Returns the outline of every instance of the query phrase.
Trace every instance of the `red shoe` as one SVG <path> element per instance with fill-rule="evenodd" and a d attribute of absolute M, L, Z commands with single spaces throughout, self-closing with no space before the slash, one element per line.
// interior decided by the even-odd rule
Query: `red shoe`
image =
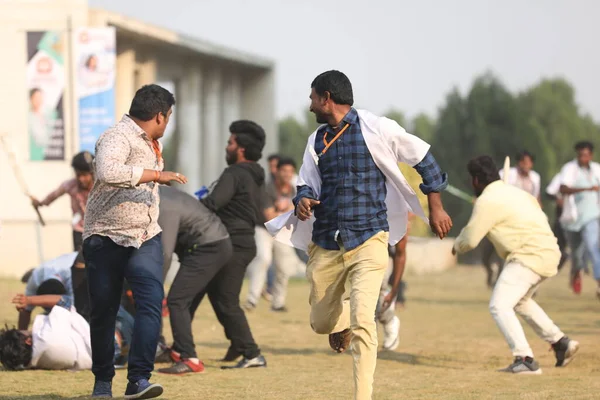
<path fill-rule="evenodd" d="M 169 310 L 167 304 L 167 299 L 165 298 L 162 303 L 162 316 L 164 317 L 168 317 L 169 315 Z"/>
<path fill-rule="evenodd" d="M 171 360 L 175 363 L 177 363 L 181 361 L 181 354 L 173 350 L 171 350 L 170 353 Z"/>
<path fill-rule="evenodd" d="M 158 372 L 161 373 L 175 375 L 183 375 L 189 373 L 200 373 L 204 372 L 204 365 L 201 360 L 197 363 L 187 359 L 182 361 L 177 362 L 170 367 L 166 368 L 159 369 Z"/>
<path fill-rule="evenodd" d="M 582 288 L 582 282 L 581 273 L 579 270 L 573 279 L 572 286 L 574 293 L 578 295 L 581 294 Z"/>

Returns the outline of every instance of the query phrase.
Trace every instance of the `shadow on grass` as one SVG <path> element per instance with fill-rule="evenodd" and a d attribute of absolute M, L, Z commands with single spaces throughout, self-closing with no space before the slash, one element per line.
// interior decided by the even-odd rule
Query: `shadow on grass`
<path fill-rule="evenodd" d="M 465 368 L 448 365 L 448 363 L 455 363 L 459 361 L 445 358 L 436 359 L 431 357 L 412 355 L 414 354 L 403 353 L 388 351 L 382 351 L 378 353 L 378 359 L 381 360 L 393 361 L 405 364 L 438 368 L 460 370 Z"/>
<path fill-rule="evenodd" d="M 470 305 L 480 305 L 486 308 L 489 303 L 489 300 L 475 299 L 434 299 L 423 297 L 411 297 L 410 300 L 411 303 L 430 304 L 434 304 L 450 306 L 455 305 L 459 306 Z"/>

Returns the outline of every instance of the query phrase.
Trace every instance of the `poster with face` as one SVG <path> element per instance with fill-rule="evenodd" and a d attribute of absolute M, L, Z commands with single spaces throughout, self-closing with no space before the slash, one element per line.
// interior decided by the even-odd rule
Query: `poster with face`
<path fill-rule="evenodd" d="M 49 31 L 27 32 L 27 56 L 26 79 L 28 102 L 27 113 L 29 148 L 29 157 L 30 161 L 65 160 L 65 136 L 63 112 L 63 100 L 65 85 L 65 74 L 63 60 L 64 41 L 59 32 Z"/>
<path fill-rule="evenodd" d="M 78 114 L 79 147 L 80 151 L 86 150 L 94 154 L 95 144 L 101 134 L 115 123 L 115 83 L 116 61 L 116 32 L 113 27 L 97 28 L 82 27 L 73 32 L 74 60 L 75 64 L 73 69 L 76 74 L 76 94 L 78 101 L 79 116 Z"/>

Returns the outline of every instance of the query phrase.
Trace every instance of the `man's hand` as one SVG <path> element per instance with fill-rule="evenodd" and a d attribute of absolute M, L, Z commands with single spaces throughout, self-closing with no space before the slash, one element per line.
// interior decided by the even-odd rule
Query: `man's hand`
<path fill-rule="evenodd" d="M 442 207 L 437 207 L 430 210 L 430 225 L 433 232 L 441 239 L 445 238 L 452 227 L 452 220 L 446 212 Z"/>
<path fill-rule="evenodd" d="M 17 311 L 23 311 L 28 305 L 28 297 L 23 294 L 18 294 L 12 299 L 12 303 L 16 306 Z"/>
<path fill-rule="evenodd" d="M 383 314 L 391 305 L 395 300 L 397 297 L 397 293 L 389 292 L 384 298 L 380 311 L 380 314 Z"/>
<path fill-rule="evenodd" d="M 182 174 L 174 172 L 168 171 L 162 171 L 164 172 L 160 172 L 160 177 L 159 175 L 158 183 L 163 184 L 169 184 L 172 182 L 176 182 L 182 184 L 186 184 L 187 182 L 187 178 Z"/>
<path fill-rule="evenodd" d="M 313 207 L 320 204 L 320 201 L 312 199 L 306 198 L 302 198 L 298 203 L 296 209 L 296 215 L 300 221 L 304 221 L 309 220 L 312 215 L 312 211 Z"/>
<path fill-rule="evenodd" d="M 30 196 L 32 206 L 36 208 L 40 207 L 41 206 L 41 202 L 36 198 L 34 196 Z"/>
<path fill-rule="evenodd" d="M 596 185 L 597 186 L 593 186 L 588 190 L 593 191 L 599 191 L 600 189 L 600 187 Z"/>

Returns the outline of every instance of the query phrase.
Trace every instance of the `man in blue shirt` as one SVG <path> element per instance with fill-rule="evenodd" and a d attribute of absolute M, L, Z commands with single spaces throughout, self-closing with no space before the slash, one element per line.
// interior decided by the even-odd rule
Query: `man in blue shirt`
<path fill-rule="evenodd" d="M 302 221 L 310 220 L 313 210 L 316 220 L 313 225 L 312 242 L 308 249 L 307 277 L 311 286 L 311 326 L 316 333 L 329 335 L 330 346 L 338 353 L 352 347 L 354 363 L 355 399 L 371 399 L 373 379 L 377 355 L 377 332 L 374 318 L 381 285 L 388 262 L 387 250 L 389 234 L 386 179 L 400 171 L 384 173 L 375 161 L 393 157 L 393 150 L 383 153 L 371 153 L 359 111 L 353 108 L 353 92 L 349 79 L 340 71 L 328 71 L 316 77 L 311 86 L 311 110 L 322 125 L 316 132 L 313 155 L 321 180 L 321 190 L 317 197 L 315 188 L 300 183 L 294 203 L 296 216 Z M 441 171 L 431 153 L 427 152 L 415 167 L 423 179 L 421 190 L 428 195 L 432 230 L 441 238 L 446 236 L 452 224 L 442 205 L 440 193 L 447 185 L 447 175 Z M 429 147 L 419 139 L 406 133 L 395 123 L 396 130 L 402 132 L 403 143 L 422 152 Z M 402 202 L 391 214 L 401 211 L 407 214 L 407 206 Z M 347 280 L 351 284 L 348 292 L 344 286 Z M 411 150 L 400 150 L 395 153 L 407 153 Z M 393 147 L 390 140 L 386 147 Z M 376 123 L 376 130 L 382 131 Z"/>

